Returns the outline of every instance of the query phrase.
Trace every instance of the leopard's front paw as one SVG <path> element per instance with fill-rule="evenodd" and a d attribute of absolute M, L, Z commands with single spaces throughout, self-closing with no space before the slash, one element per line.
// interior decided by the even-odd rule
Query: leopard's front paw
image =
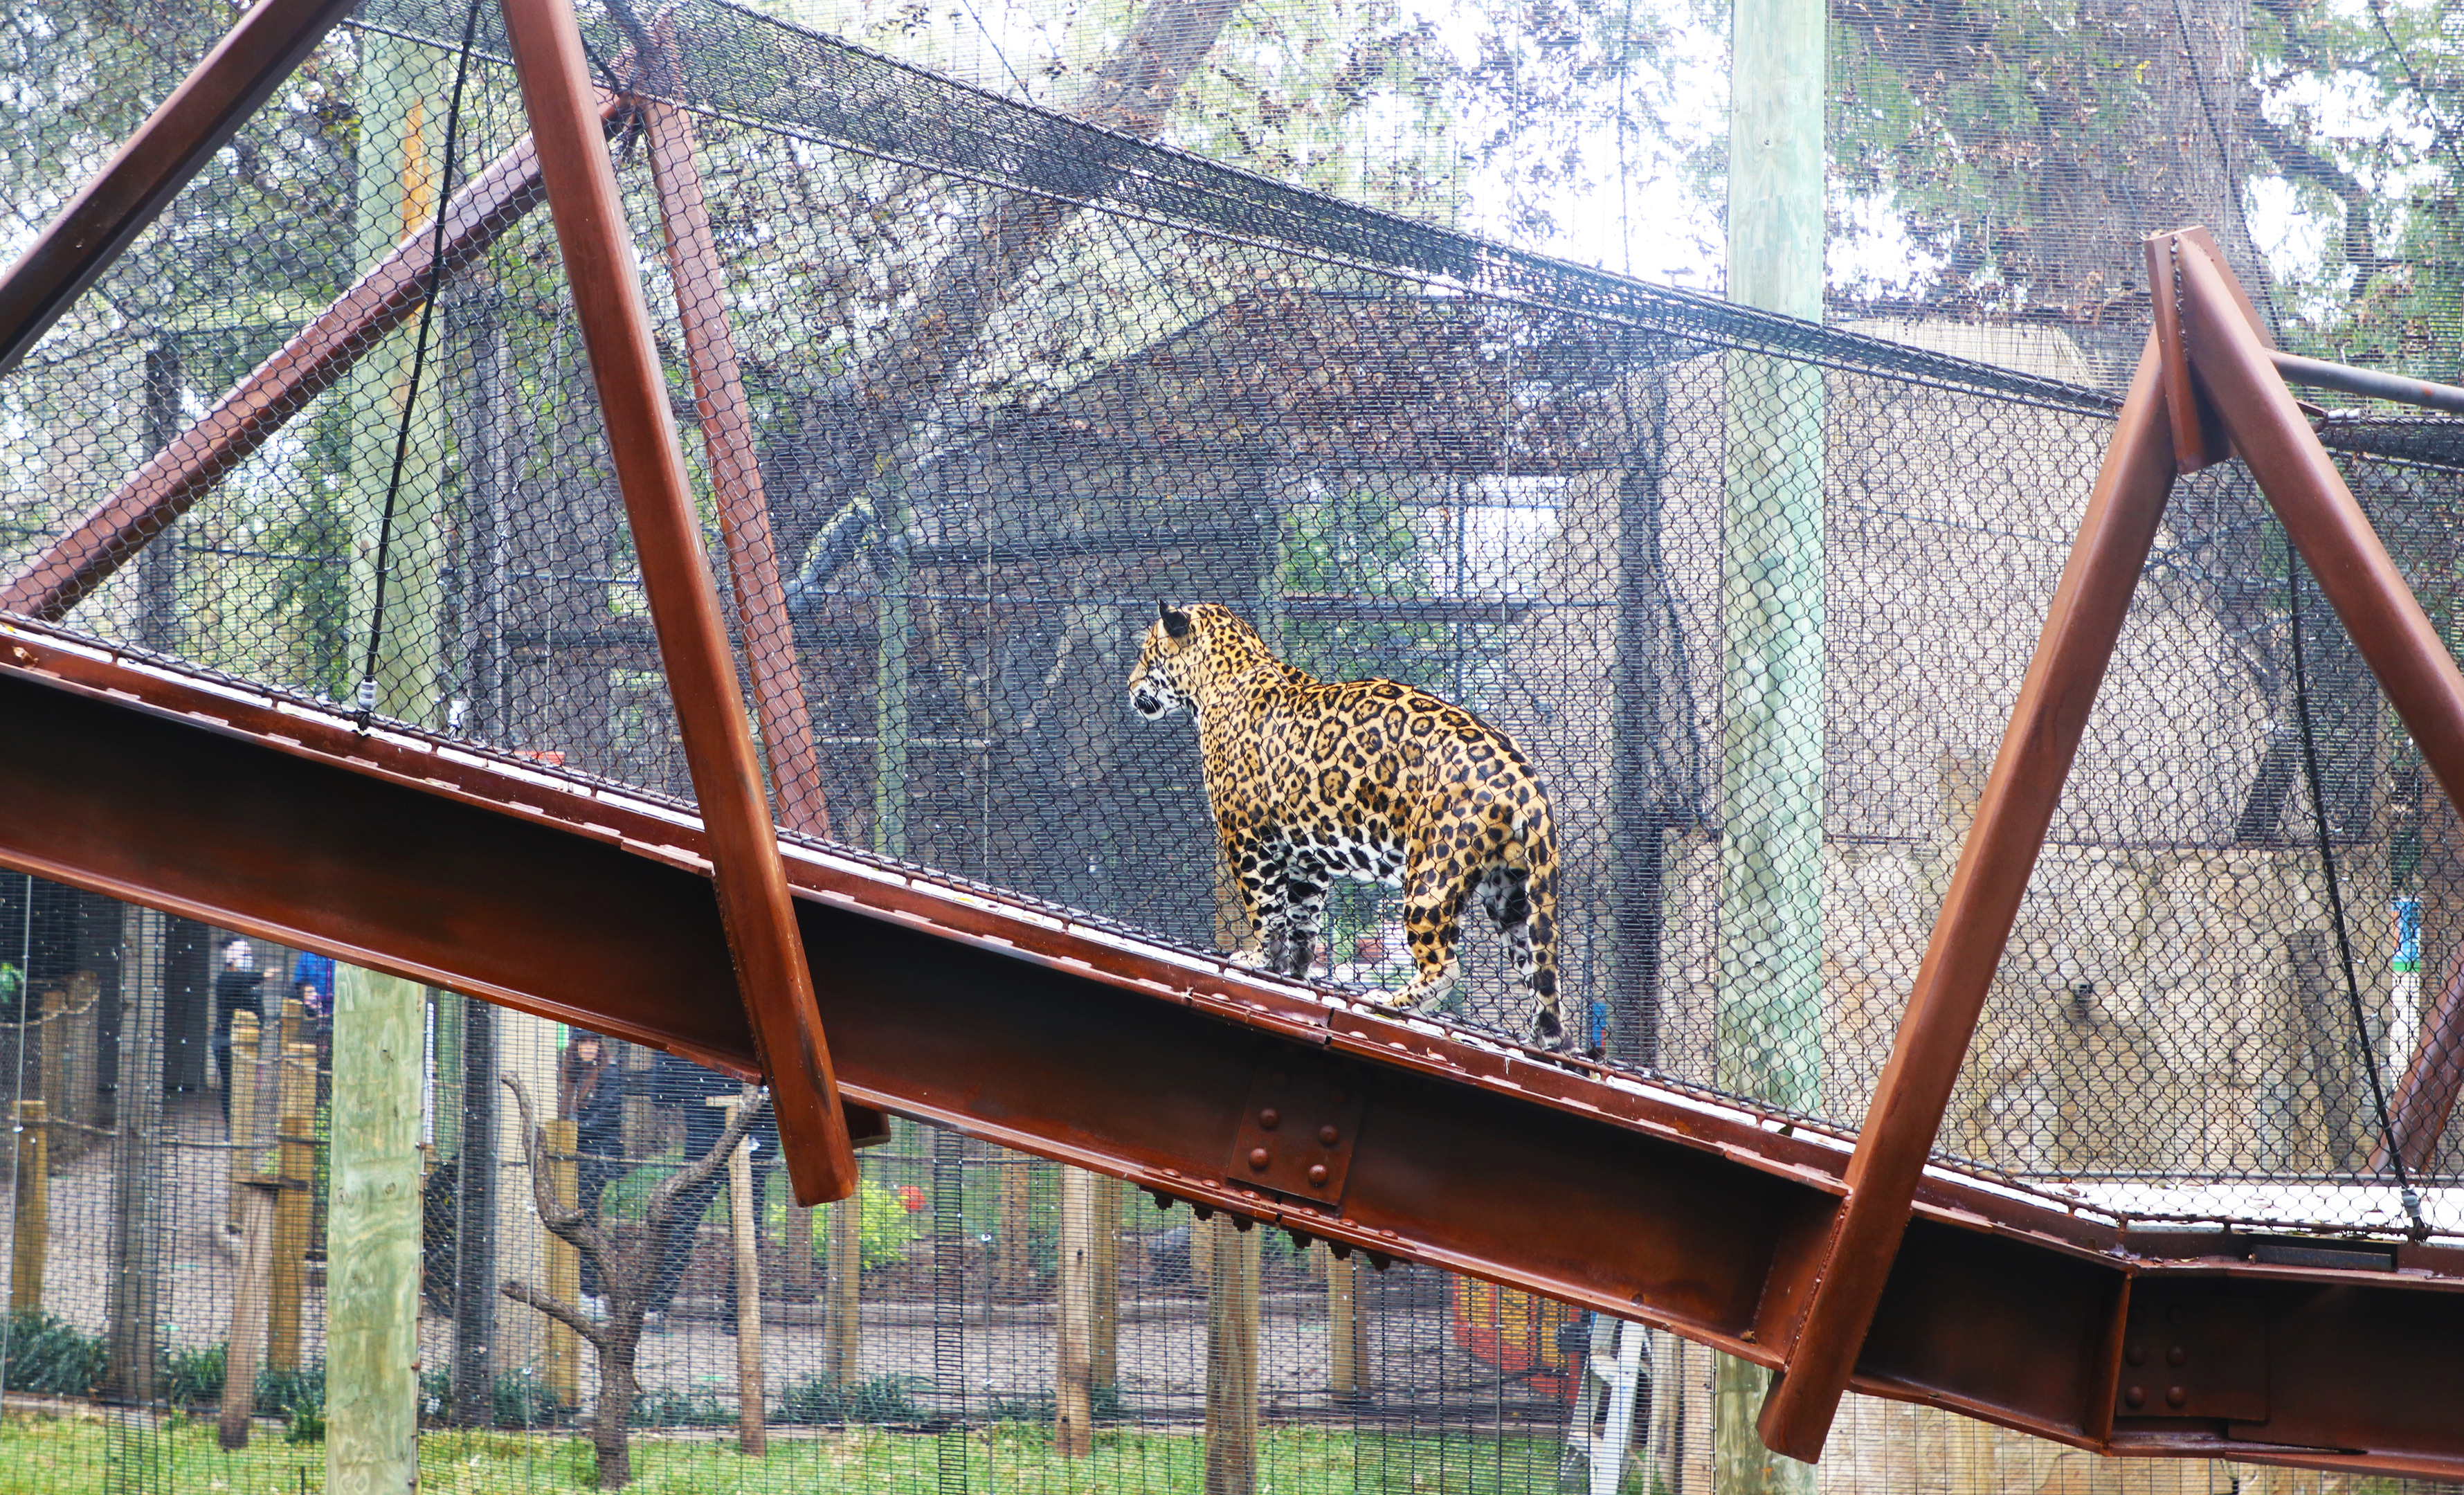
<path fill-rule="evenodd" d="M 1254 948 L 1231 952 L 1226 957 L 1229 963 L 1237 967 L 1255 970 L 1265 968 L 1265 962 L 1263 952 Z"/>

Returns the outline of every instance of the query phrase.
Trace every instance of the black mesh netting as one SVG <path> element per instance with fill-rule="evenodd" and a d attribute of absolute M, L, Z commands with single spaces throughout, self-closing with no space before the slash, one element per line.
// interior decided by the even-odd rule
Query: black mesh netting
<path fill-rule="evenodd" d="M 1612 1061 L 1842 1131 L 1860 1121 L 2112 426 L 2113 385 L 2145 334 L 2145 301 L 2044 219 L 1973 266 L 1944 183 L 1999 201 L 2015 178 L 1959 178 L 1952 144 L 1902 150 L 1915 240 L 1960 272 L 1815 326 L 1617 276 L 1366 206 L 1401 188 L 1231 167 L 1140 137 L 1221 146 L 1263 93 L 1199 70 L 1218 113 L 1160 131 L 1172 91 L 1111 55 L 1022 88 L 1079 119 L 703 0 L 651 14 L 584 12 L 603 77 L 643 100 L 610 134 L 705 529 L 785 827 L 1209 949 L 1243 948 L 1189 718 L 1141 721 L 1124 689 L 1159 602 L 1227 606 L 1287 662 L 1330 680 L 1382 675 L 1463 705 L 1517 741 L 1551 788 L 1561 858 L 1555 954 L 1567 1027 Z M 462 59 L 462 5 L 370 0 L 0 387 L 0 561 L 19 601 L 97 637 L 662 795 L 691 796 L 631 540 L 494 7 Z M 1942 1132 L 1946 1159 L 2119 1213 L 2343 1230 L 2404 1230 L 2368 1083 L 2405 1070 L 2464 928 L 2464 832 L 2315 588 L 2302 594 L 2299 689 L 2285 540 L 2244 472 L 2229 465 L 2179 485 Z M 1338 1458 L 1360 1488 L 1546 1487 L 1570 1386 L 1556 1312 L 1433 1272 L 1374 1278 L 1113 1199 L 1123 1340 L 1106 1426 L 1155 1435 L 1118 1487 L 1190 1484 L 1209 1274 L 1259 1270 L 1289 1319 L 1278 1459 Z M 780 1288 L 782 1421 L 900 1428 L 913 1442 L 825 1444 L 874 1484 L 998 1483 L 1005 1445 L 984 1429 L 1041 1420 L 1058 1170 L 903 1125 L 852 1207 L 757 1213 Z M 19 1089 L 97 1136 L 52 1239 L 99 1239 L 127 1166 L 187 1180 L 198 1219 L 169 1231 L 165 1353 L 205 1353 L 178 1271 L 223 1271 L 224 1154 L 280 1147 L 279 1120 L 320 1121 L 314 1011 L 258 1000 L 268 1037 L 231 1049 L 209 933 L 32 882 L 0 897 L 0 997 L 14 1004 Z M 528 1174 L 485 1066 L 520 1056 L 544 1109 L 572 1043 L 550 1026 L 437 995 L 429 1034 L 433 1417 L 552 1425 L 586 1389 L 541 1343 L 497 1351 L 452 1265 L 478 1220 L 512 1252 Z M 217 30 L 175 6 L 156 25 L 78 8 L 0 21 L 29 134 L 0 146 L 21 244 Z M 2352 487 L 2441 629 L 2453 628 L 2464 450 L 2450 423 L 2336 413 L 2325 427 Z M 648 1423 L 734 1425 L 726 1211 L 710 1217 L 675 1312 L 699 1326 L 644 1372 Z M 623 1203 L 692 1155 L 700 1116 L 646 1054 L 617 1053 L 622 1126 L 576 1176 Z M 1353 997 L 1415 978 L 1402 890 L 1335 880 L 1313 976 Z M 1708 1461 L 1706 1374 L 1667 1339 L 1637 1435 L 1672 1489 Z M 1528 1007 L 1498 934 L 1472 910 L 1451 1020 L 1519 1036 Z M 1838 20 L 1840 100 L 1867 99 L 1903 27 L 1949 49 L 1959 17 L 1859 11 Z M 165 1092 L 141 1124 L 96 1102 L 150 992 Z M 11 1334 L 108 1329 L 124 1309 L 38 1285 Z M 1890 96 L 1908 138 L 1961 102 L 1954 69 Z M 2356 1032 L 2324 883 L 2323 823 L 2365 1011 Z M 2454 1231 L 2453 1143 L 2420 1175 L 2431 1226 Z M 2036 273 L 2058 315 L 2021 316 L 1979 288 Z M 2150 176 L 2119 221 L 2200 195 Z M 2171 12 L 2114 21 L 2098 47 L 2162 33 Z M 269 995 L 288 990 L 292 952 L 250 951 Z M 1362 1440 L 1330 1453 L 1292 1430 L 1333 1419 Z M 2306 718 L 2322 770 L 2316 812 L 2299 758 Z M 167 1152 L 124 1157 L 135 1124 L 160 1127 Z"/>

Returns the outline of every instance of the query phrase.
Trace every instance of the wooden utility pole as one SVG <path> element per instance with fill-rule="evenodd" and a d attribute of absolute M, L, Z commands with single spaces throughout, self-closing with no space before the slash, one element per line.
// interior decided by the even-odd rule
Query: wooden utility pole
<path fill-rule="evenodd" d="M 1208 1349 L 1204 1437 L 1204 1489 L 1207 1495 L 1254 1495 L 1257 1488 L 1258 1357 L 1260 1243 L 1256 1230 L 1239 1230 L 1231 1217 L 1222 1215 L 1193 1230 L 1193 1240 L 1201 1230 L 1213 1236 L 1208 1289 Z"/>
<path fill-rule="evenodd" d="M 1727 361 L 1723 580 L 1724 657 L 1718 1084 L 1782 1108 L 1810 1110 L 1818 1101 L 1821 1033 L 1821 910 L 1824 731 L 1824 385 L 1820 367 L 1734 351 Z M 1819 0 L 1733 0 L 1729 142 L 1727 292 L 1733 301 L 1811 320 L 1823 317 L 1825 10 Z M 1717 1432 L 1725 1495 L 1813 1490 L 1812 1468 L 1767 1454 L 1752 1424 L 1768 1375 L 1749 1362 L 1720 1360 Z"/>
<path fill-rule="evenodd" d="M 417 1487 L 418 1322 L 421 1261 L 421 1132 L 426 1000 L 417 982 L 340 964 L 336 979 L 327 1250 L 326 1488 L 335 1495 L 407 1495 Z"/>

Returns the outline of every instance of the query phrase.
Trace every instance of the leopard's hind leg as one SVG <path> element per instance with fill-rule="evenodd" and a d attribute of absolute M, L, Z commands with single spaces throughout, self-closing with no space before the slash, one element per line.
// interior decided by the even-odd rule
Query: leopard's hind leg
<path fill-rule="evenodd" d="M 1458 948 L 1462 913 L 1474 883 L 1458 865 L 1450 865 L 1436 847 L 1446 844 L 1441 836 L 1415 842 L 1406 859 L 1404 917 L 1406 935 L 1417 971 L 1414 980 L 1383 1000 L 1385 1005 L 1428 1013 L 1442 1007 L 1455 993 L 1461 975 Z"/>

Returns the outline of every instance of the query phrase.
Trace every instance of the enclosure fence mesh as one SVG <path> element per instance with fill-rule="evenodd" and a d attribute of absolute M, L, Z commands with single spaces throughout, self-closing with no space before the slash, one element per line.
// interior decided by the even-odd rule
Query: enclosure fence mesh
<path fill-rule="evenodd" d="M 1328 682 L 1384 677 L 1509 737 L 1548 793 L 1558 870 L 1540 938 L 1572 1044 L 1651 1079 L 1845 1135 L 1860 1124 L 2113 425 L 2115 346 L 2136 350 L 2145 306 L 2093 331 L 1911 315 L 1808 324 L 1545 257 L 1155 143 L 1134 77 L 1087 70 L 1073 114 L 1033 107 L 745 10 L 691 0 L 650 15 L 587 6 L 582 14 L 710 556 L 784 833 L 1048 904 L 1195 951 L 1253 952 L 1189 715 L 1142 720 L 1127 687 L 1163 613 L 1218 604 L 1287 666 Z M 659 797 L 693 797 L 603 423 L 495 7 L 368 0 L 0 387 L 0 570 L 40 589 L 46 615 L 113 646 Z M 2384 1164 L 2373 1088 L 2404 1072 L 2464 940 L 2464 830 L 2245 472 L 2228 464 L 2178 484 L 1943 1127 L 1940 1162 L 2111 1217 L 2359 1234 L 2464 1233 L 2453 1139 L 2420 1171 L 2417 1224 Z M 330 1101 L 331 965 L 44 884 L 0 882 L 0 977 L 20 1110 L 19 1221 L 48 1168 L 50 1266 L 16 1259 L 8 1385 L 175 1408 L 213 1398 L 242 1155 L 319 1158 Z M 1390 1489 L 1549 1487 L 1589 1330 L 1570 1311 L 1431 1270 L 1375 1272 L 1102 1188 L 1119 1290 L 1107 1488 L 1194 1487 L 1211 1281 L 1247 1272 L 1260 1284 L 1268 1463 Z M 765 1478 L 883 1487 L 1066 1487 L 1017 1430 L 1045 1422 L 1058 1168 L 902 1122 L 852 1204 L 804 1213 L 768 1186 L 757 1210 L 778 1420 L 913 1435 L 815 1441 Z M 715 1080 L 610 1042 L 601 1074 L 578 1034 L 438 992 L 429 1007 L 427 1413 L 441 1424 L 558 1429 L 596 1391 L 588 1356 L 491 1282 L 561 1270 L 539 1226 L 506 1068 L 583 1132 L 547 1155 L 618 1226 L 714 1140 Z M 21 244 L 223 21 L 167 7 L 10 15 L 8 77 L 95 104 L 0 147 Z M 1428 910 L 1462 912 L 1461 979 L 1440 1017 L 1514 1043 L 1534 1003 L 1486 899 L 1357 879 L 1331 847 L 1295 841 L 1275 853 L 1327 888 L 1309 979 L 1346 1000 L 1425 992 Z M 710 1446 L 677 1431 L 737 1424 L 725 1173 L 686 1193 L 714 1211 L 651 1287 L 677 1327 L 644 1340 L 641 1413 L 681 1489 Z M 2332 410 L 2321 423 L 2347 480 L 2444 637 L 2455 634 L 2464 443 L 2452 424 Z M 1709 1356 L 1656 1335 L 1635 1478 L 1709 1488 Z M 319 1340 L 314 1215 L 281 1249 L 305 1285 L 257 1405 L 309 1437 Z M 106 1423 L 113 1461 L 185 1458 Z M 540 1468 L 589 1450 L 539 1441 Z"/>

